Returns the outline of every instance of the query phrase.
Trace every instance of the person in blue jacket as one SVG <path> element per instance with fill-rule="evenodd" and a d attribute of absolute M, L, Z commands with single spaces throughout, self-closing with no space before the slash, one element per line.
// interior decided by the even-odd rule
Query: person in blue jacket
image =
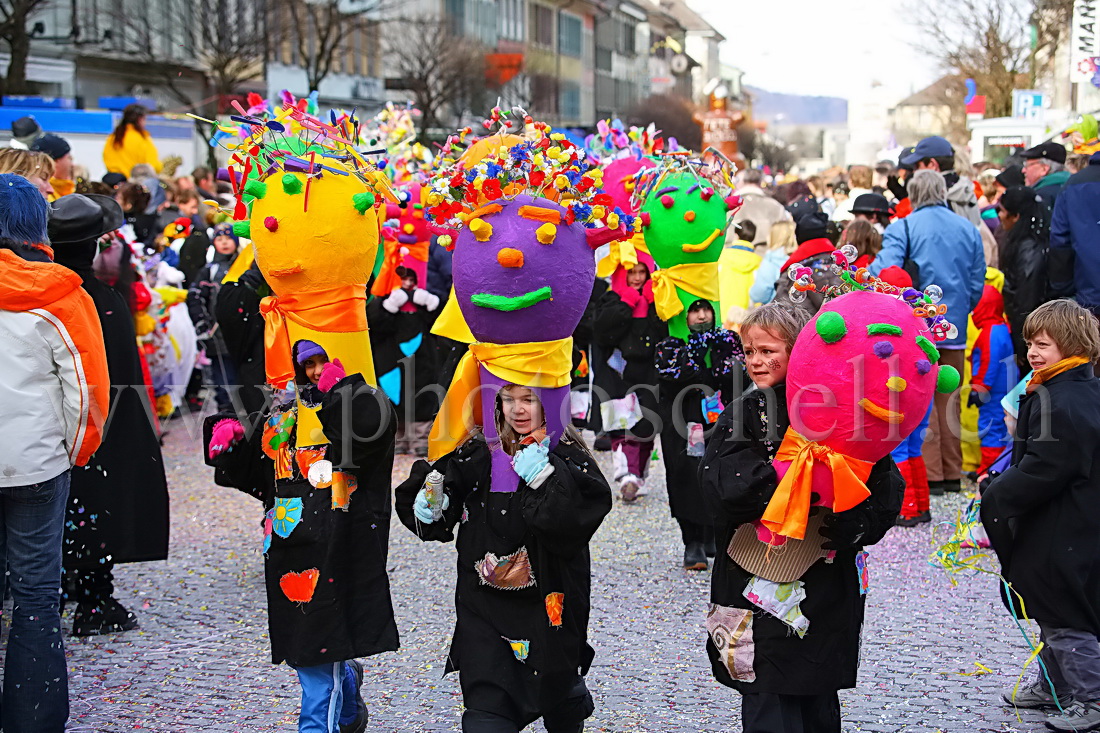
<path fill-rule="evenodd" d="M 1004 301 L 1001 292 L 986 284 L 981 299 L 971 316 L 980 333 L 972 349 L 972 368 L 971 391 L 967 403 L 979 409 L 978 424 L 982 457 L 978 475 L 985 473 L 1010 442 L 1001 401 L 1017 382 L 1019 377 L 1012 338 L 1004 317 Z"/>
<path fill-rule="evenodd" d="M 986 265 L 981 236 L 976 226 L 947 207 L 947 189 L 943 176 L 933 171 L 916 171 L 907 187 L 913 213 L 887 227 L 884 233 L 882 250 L 867 269 L 876 276 L 888 267 L 903 266 L 909 259 L 920 268 L 914 287 L 922 290 L 934 283 L 942 289 L 942 302 L 948 306 L 947 319 L 957 326 L 957 333 L 937 344 L 941 357 L 940 364 L 951 365 L 962 374 L 965 357 L 967 316 L 977 305 L 983 293 Z M 951 395 L 937 394 L 924 453 L 930 487 L 934 492 L 961 490 L 962 460 L 961 443 L 959 439 L 960 403 Z"/>

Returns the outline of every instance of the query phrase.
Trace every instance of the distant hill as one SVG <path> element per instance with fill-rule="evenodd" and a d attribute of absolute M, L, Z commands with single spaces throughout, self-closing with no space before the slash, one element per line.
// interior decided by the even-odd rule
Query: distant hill
<path fill-rule="evenodd" d="M 777 115 L 783 115 L 780 125 L 830 125 L 846 123 L 848 118 L 848 101 L 842 98 L 822 96 L 809 96 L 771 92 L 766 90 L 746 87 L 753 97 L 753 115 L 755 119 L 774 124 Z"/>

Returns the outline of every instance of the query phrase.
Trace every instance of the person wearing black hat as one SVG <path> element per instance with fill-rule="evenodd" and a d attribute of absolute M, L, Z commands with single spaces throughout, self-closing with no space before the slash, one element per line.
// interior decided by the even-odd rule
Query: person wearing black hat
<path fill-rule="evenodd" d="M 871 222 L 880 235 L 890 222 L 890 209 L 889 204 L 885 196 L 875 193 L 865 193 L 856 198 L 851 208 L 851 212 L 855 219 L 862 219 Z"/>
<path fill-rule="evenodd" d="M 11 127 L 11 139 L 8 146 L 16 149 L 29 150 L 34 141 L 43 134 L 43 130 L 37 121 L 33 116 L 24 116 L 13 121 Z"/>
<path fill-rule="evenodd" d="M 149 394 L 145 385 L 130 308 L 123 294 L 96 279 L 92 266 L 100 237 L 124 225 L 123 211 L 115 201 L 107 196 L 71 194 L 60 199 L 51 206 L 48 232 L 56 262 L 79 274 L 99 313 L 112 388 L 109 416 L 102 444 L 85 468 L 73 468 L 63 560 L 64 568 L 75 576 L 77 608 L 73 618 L 73 635 L 85 636 L 137 628 L 137 618 L 114 598 L 112 569 L 116 563 L 166 560 L 168 545 L 168 497 L 164 465 Z"/>
<path fill-rule="evenodd" d="M 1023 172 L 1026 185 L 1033 188 L 1047 206 L 1052 210 L 1055 202 L 1064 189 L 1071 174 L 1064 169 L 1067 155 L 1066 149 L 1060 142 L 1046 141 L 1024 151 L 1020 156 L 1023 160 Z"/>
<path fill-rule="evenodd" d="M 1047 257 L 1050 229 L 1049 212 L 1041 198 L 1034 189 L 1024 186 L 1013 186 L 1002 195 L 998 206 L 1002 230 L 1005 234 L 1001 246 L 1000 264 L 1005 277 L 1003 292 L 1005 312 L 1007 316 L 1019 367 L 1025 370 L 1029 369 L 1023 335 L 1023 325 L 1028 315 L 1041 304 L 1049 300 L 1047 282 Z"/>
<path fill-rule="evenodd" d="M 840 285 L 839 276 L 831 271 L 832 253 L 836 248 L 834 244 L 827 236 L 830 221 L 828 216 L 820 211 L 806 213 L 796 220 L 795 235 L 799 246 L 781 267 L 779 277 L 776 283 L 776 293 L 774 301 L 806 309 L 813 317 L 817 312 L 825 300 L 821 294 L 828 285 Z M 791 282 L 787 274 L 789 267 L 810 267 L 816 287 L 801 299 L 791 294 Z"/>
<path fill-rule="evenodd" d="M 51 201 L 75 192 L 75 183 L 73 179 L 71 146 L 65 139 L 57 135 L 48 133 L 36 139 L 30 147 L 31 150 L 46 153 L 54 161 L 55 171 L 50 183 L 54 190 L 54 197 Z"/>

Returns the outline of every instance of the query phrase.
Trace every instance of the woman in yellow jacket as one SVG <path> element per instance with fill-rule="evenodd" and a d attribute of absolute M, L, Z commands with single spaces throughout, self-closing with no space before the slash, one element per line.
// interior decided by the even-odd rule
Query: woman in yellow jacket
<path fill-rule="evenodd" d="M 158 174 L 162 167 L 157 150 L 144 126 L 147 110 L 142 105 L 133 104 L 125 107 L 121 120 L 106 142 L 103 153 L 103 159 L 108 171 L 121 174 L 129 178 L 134 166 L 142 163 L 151 165 Z"/>

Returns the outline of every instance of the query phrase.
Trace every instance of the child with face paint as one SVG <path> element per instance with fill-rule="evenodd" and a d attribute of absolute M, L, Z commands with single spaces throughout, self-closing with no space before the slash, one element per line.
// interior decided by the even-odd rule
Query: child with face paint
<path fill-rule="evenodd" d="M 711 604 L 707 618 L 707 650 L 716 680 L 741 692 L 744 733 L 841 733 L 841 720 L 837 689 L 854 686 L 863 616 L 863 598 L 856 570 L 860 546 L 878 541 L 893 524 L 896 508 L 877 514 L 875 525 L 859 526 L 863 536 L 852 538 L 843 513 L 835 514 L 838 528 L 821 530 L 828 541 L 821 546 L 836 553 L 832 563 L 817 561 L 794 583 L 777 583 L 760 578 L 737 564 L 727 552 L 739 527 L 760 519 L 780 482 L 772 463 L 790 425 L 785 387 L 792 346 L 809 319 L 807 310 L 772 302 L 750 313 L 741 327 L 747 371 L 754 386 L 723 410 L 709 439 L 698 477 L 710 511 L 715 518 L 719 554 L 712 571 Z M 875 465 L 866 484 L 873 498 L 891 492 L 892 460 L 888 457 Z M 781 599 L 796 599 L 780 611 Z"/>
<path fill-rule="evenodd" d="M 687 308 L 686 319 L 689 335 L 686 341 L 672 336 L 662 340 L 655 349 L 655 361 L 659 382 L 662 454 L 665 463 L 671 513 L 679 524 L 685 548 L 683 564 L 686 570 L 706 570 L 709 557 L 714 557 L 717 551 L 712 517 L 704 501 L 698 482 L 698 469 L 705 437 L 722 409 L 723 402 L 741 393 L 743 382 L 741 341 L 735 332 L 716 327 L 715 310 L 708 300 L 698 299 Z"/>
<path fill-rule="evenodd" d="M 611 491 L 579 434 L 569 425 L 551 450 L 543 406 L 536 390 L 510 383 L 497 393 L 494 414 L 499 439 L 491 444 L 476 430 L 455 451 L 432 464 L 418 460 L 408 480 L 395 489 L 395 509 L 403 524 L 424 541 L 454 541 L 457 524 L 458 577 L 455 600 L 457 620 L 446 670 L 459 672 L 465 710 L 462 719 L 463 733 L 516 733 L 541 717 L 548 733 L 579 733 L 595 707 L 583 678 L 595 654 L 587 641 L 591 578 L 588 543 L 611 508 Z M 506 452 L 520 481 L 516 491 L 494 490 L 492 452 Z M 443 474 L 443 516 L 435 521 L 424 484 L 430 470 Z"/>

